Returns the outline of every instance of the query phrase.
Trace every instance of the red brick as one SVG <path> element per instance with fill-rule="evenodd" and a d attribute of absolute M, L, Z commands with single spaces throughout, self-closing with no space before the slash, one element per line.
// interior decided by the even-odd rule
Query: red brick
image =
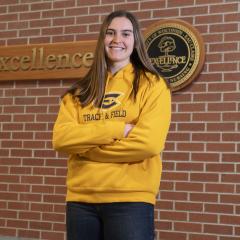
<path fill-rule="evenodd" d="M 203 75 L 203 73 L 198 77 L 198 81 L 203 82 L 222 82 L 222 74 L 218 73 L 209 73 L 205 74 L 205 72 Z"/>
<path fill-rule="evenodd" d="M 217 225 L 207 224 L 205 225 L 204 226 L 204 232 L 207 233 L 217 234 L 226 235 L 232 235 L 233 233 L 233 228 L 230 226 L 219 225 L 219 224 Z"/>
<path fill-rule="evenodd" d="M 216 163 L 207 163 L 206 166 L 206 171 L 209 172 L 233 172 L 234 170 L 234 164 L 228 164 L 220 163 L 222 164 Z"/>
<path fill-rule="evenodd" d="M 29 203 L 27 202 L 9 202 L 8 204 L 8 208 L 12 210 L 17 210 L 21 209 L 21 210 L 25 209 L 23 210 L 28 210 L 29 208 Z"/>
<path fill-rule="evenodd" d="M 48 18 L 63 17 L 64 15 L 64 10 L 52 10 L 48 9 L 50 10 L 44 11 L 42 13 L 42 18 Z M 67 12 L 67 9 L 66 10 Z"/>
<path fill-rule="evenodd" d="M 186 240 L 186 234 L 181 232 L 170 232 L 160 231 L 160 235 L 162 239 L 167 240 Z"/>
<path fill-rule="evenodd" d="M 191 152 L 198 151 L 203 151 L 204 149 L 204 144 L 202 143 L 177 143 L 177 150 L 180 151 L 193 151 Z"/>
<path fill-rule="evenodd" d="M 6 193 L 1 193 L 0 196 L 0 200 L 4 200 L 9 201 L 11 200 L 16 201 L 18 198 L 18 194 L 16 193 L 4 192 Z M 0 214 L 1 216 L 3 215 L 1 214 Z"/>
<path fill-rule="evenodd" d="M 238 174 L 223 174 L 222 177 L 222 182 L 233 183 L 239 183 L 240 177 L 240 175 Z"/>
<path fill-rule="evenodd" d="M 223 132 L 235 131 L 235 124 L 233 123 L 226 123 L 228 122 L 222 123 L 217 122 L 215 123 L 207 123 L 207 131 L 212 132 L 219 132 L 219 130 L 220 128 L 222 133 Z"/>
<path fill-rule="evenodd" d="M 139 8 L 140 3 L 139 2 L 135 2 L 133 3 L 122 3 L 118 4 L 120 3 L 114 5 L 114 10 L 124 10 L 131 11 L 133 12 L 138 10 Z"/>
<path fill-rule="evenodd" d="M 205 57 L 205 61 L 209 63 L 212 62 L 221 62 L 222 60 L 222 54 L 218 53 L 210 53 Z"/>
<path fill-rule="evenodd" d="M 47 27 L 51 25 L 51 21 L 48 19 L 46 20 L 34 20 L 30 21 L 30 27 L 32 28 L 43 27 Z"/>
<path fill-rule="evenodd" d="M 91 15 L 94 14 L 101 13 L 101 14 L 105 13 L 109 13 L 109 12 L 113 11 L 113 6 L 109 5 L 106 5 L 102 6 L 98 6 L 90 7 L 89 12 Z"/>
<path fill-rule="evenodd" d="M 175 205 L 176 210 L 183 211 L 191 212 L 192 211 L 202 212 L 203 210 L 203 204 L 201 203 L 185 202 L 176 202 Z"/>
<path fill-rule="evenodd" d="M 0 214 L 2 218 L 16 218 L 17 214 L 17 212 L 16 211 L 8 210 L 0 210 Z"/>
<path fill-rule="evenodd" d="M 43 197 L 39 194 L 23 193 L 21 193 L 20 196 L 20 200 L 23 201 L 38 202 L 40 202 L 42 198 Z M 33 214 L 32 212 L 29 212 L 30 216 L 32 213 L 35 217 L 36 215 L 37 214 Z M 22 214 L 26 214 L 28 213 L 24 213 Z M 26 218 L 28 218 L 27 216 Z"/>
<path fill-rule="evenodd" d="M 153 10 L 153 17 L 156 18 L 172 17 L 175 16 L 175 17 L 181 15 L 179 14 L 180 10 L 179 8 L 173 8 L 175 9 L 171 8 L 173 9 L 168 8 L 168 9 Z M 151 24 L 147 24 L 148 26 Z"/>
<path fill-rule="evenodd" d="M 215 15 L 211 14 L 209 17 L 209 15 L 197 16 L 195 18 L 196 24 L 203 24 L 218 23 L 223 21 L 223 16 L 220 14 Z"/>
<path fill-rule="evenodd" d="M 53 26 L 60 26 L 73 25 L 74 23 L 74 19 L 73 17 L 69 17 L 67 18 L 59 18 L 53 19 Z"/>
<path fill-rule="evenodd" d="M 22 141 L 15 141 L 9 140 L 11 141 L 2 141 L 2 145 L 1 143 L 2 148 L 22 148 Z"/>
<path fill-rule="evenodd" d="M 194 97 L 194 101 L 197 102 L 201 102 L 206 101 L 211 102 L 215 101 L 213 102 L 217 102 L 221 100 L 221 94 L 219 93 L 198 93 L 200 94 L 195 94 Z"/>
<path fill-rule="evenodd" d="M 53 43 L 58 42 L 73 42 L 74 40 L 74 36 L 70 35 L 67 35 L 63 36 L 54 36 L 52 37 L 52 41 Z"/>
<path fill-rule="evenodd" d="M 234 111 L 238 110 L 236 108 L 236 103 L 232 102 L 231 103 L 229 102 L 225 103 L 208 103 L 208 111 Z"/>
<path fill-rule="evenodd" d="M 192 15 L 200 15 L 207 14 L 208 12 L 208 7 L 206 6 L 202 6 L 198 7 L 194 6 L 195 7 L 189 7 L 181 8 L 180 10 L 181 16 Z"/>
<path fill-rule="evenodd" d="M 186 161 L 189 159 L 189 153 L 185 152 L 187 153 L 183 153 L 179 152 L 180 153 L 166 152 L 166 150 L 163 154 L 164 161 L 165 160 L 166 160 L 183 161 L 181 160 Z"/>
<path fill-rule="evenodd" d="M 27 229 L 28 227 L 28 221 L 16 220 L 7 220 L 7 227 L 12 228 L 23 228 Z"/>
<path fill-rule="evenodd" d="M 182 0 L 180 5 L 179 6 L 179 1 L 175 0 L 168 0 L 167 3 L 167 7 L 177 7 L 182 6 L 180 7 L 187 5 L 192 5 L 194 4 L 194 0 Z"/>
<path fill-rule="evenodd" d="M 61 203 L 65 202 L 65 196 L 63 195 L 47 195 L 47 194 L 43 196 L 44 202 L 49 203 L 47 202 L 53 203 L 51 202 L 57 203 Z"/>
<path fill-rule="evenodd" d="M 230 43 L 224 43 L 224 45 L 221 43 L 213 43 L 209 44 L 209 51 L 212 52 L 227 52 L 232 51 L 230 52 L 237 51 L 238 47 L 237 43 L 232 43 L 232 42 Z"/>
<path fill-rule="evenodd" d="M 80 26 L 75 25 L 73 26 L 66 26 L 64 32 L 67 34 L 75 33 L 79 33 L 79 32 L 83 33 L 87 32 L 87 27 L 85 26 L 78 25 Z"/>
<path fill-rule="evenodd" d="M 30 36 L 40 36 L 40 29 L 29 29 L 25 30 L 20 30 L 19 32 L 19 36 L 21 37 L 25 36 L 23 37 Z"/>
<path fill-rule="evenodd" d="M 226 23 L 224 24 L 215 24 L 210 26 L 210 32 L 214 32 L 212 33 L 219 32 L 217 33 L 222 32 L 236 32 L 237 30 L 237 24 L 231 23 Z"/>
<path fill-rule="evenodd" d="M 222 156 L 222 161 L 225 162 L 231 162 L 235 163 L 233 162 L 238 162 L 240 158 L 240 154 L 239 153 L 233 154 L 235 153 L 228 153 L 230 154 L 226 153 L 223 153 Z"/>
<path fill-rule="evenodd" d="M 228 3 L 226 4 L 220 4 L 214 5 L 210 5 L 210 13 L 221 13 L 232 12 L 236 11 L 236 10 L 238 7 L 237 3 Z"/>
<path fill-rule="evenodd" d="M 201 103 L 187 104 L 180 103 L 182 104 L 179 104 L 178 109 L 181 112 L 197 112 L 204 111 L 205 107 L 205 104 Z"/>
<path fill-rule="evenodd" d="M 42 236 L 43 239 L 64 239 L 64 233 L 55 232 L 51 232 L 47 231 L 46 232 L 42 232 L 41 236 Z"/>
<path fill-rule="evenodd" d="M 240 112 L 230 112 L 232 113 L 227 112 L 225 113 L 223 113 L 223 121 L 239 121 L 240 117 Z"/>
<path fill-rule="evenodd" d="M 38 203 L 31 203 L 31 211 L 36 212 L 53 212 L 53 206 L 52 204 Z"/>
<path fill-rule="evenodd" d="M 171 172 L 163 172 L 163 176 L 161 176 L 165 179 L 163 180 L 172 180 L 170 181 L 176 180 L 183 181 L 185 180 L 186 182 L 188 178 L 188 174 L 187 173 L 175 172 L 174 174 Z"/>
<path fill-rule="evenodd" d="M 207 143 L 207 151 L 228 152 L 232 152 L 236 149 L 235 148 L 234 144 L 226 143 Z"/>
<path fill-rule="evenodd" d="M 209 4 L 209 0 L 196 0 L 196 4 L 198 5 L 205 4 Z M 211 4 L 218 3 L 222 3 L 222 0 L 211 0 Z"/>
<path fill-rule="evenodd" d="M 190 213 L 190 214 L 189 218 L 191 222 L 195 222 L 210 223 L 216 223 L 218 222 L 218 218 L 217 214 L 209 214 L 203 213 L 205 214 L 199 213 Z"/>
<path fill-rule="evenodd" d="M 49 35 L 47 36 L 51 35 L 54 35 L 63 34 L 63 27 L 56 27 L 52 28 L 43 28 L 42 31 L 42 35 Z"/>
<path fill-rule="evenodd" d="M 225 53 L 224 56 L 224 60 L 227 61 L 236 61 L 240 60 L 240 53 L 239 52 L 235 52 L 233 53 Z"/>
<path fill-rule="evenodd" d="M 223 141 L 240 142 L 240 134 L 238 133 L 223 133 L 222 137 Z"/>
<path fill-rule="evenodd" d="M 240 216 L 225 215 L 221 215 L 220 218 L 220 222 L 221 224 L 234 225 L 238 225 L 239 227 L 240 223 Z"/>
<path fill-rule="evenodd" d="M 203 142 L 207 141 L 209 142 L 210 141 L 220 141 L 220 133 L 211 133 L 205 132 L 207 133 L 193 133 L 192 136 L 192 140 L 195 141 L 205 141 Z"/>
<path fill-rule="evenodd" d="M 11 167 L 10 168 L 10 174 L 13 174 L 14 176 L 17 175 L 22 174 L 20 175 L 24 174 L 26 175 L 27 174 L 31 174 L 31 168 L 27 167 L 19 166 L 13 166 Z M 26 189 L 25 187 L 24 189 Z"/>
<path fill-rule="evenodd" d="M 213 63 L 209 64 L 209 71 L 221 71 L 225 72 L 232 71 L 236 71 L 237 69 L 237 64 L 233 63 Z"/>
<path fill-rule="evenodd" d="M 194 132 L 204 131 L 205 127 L 204 123 L 179 123 L 178 126 L 178 130 L 181 131 L 194 131 L 192 132 L 196 131 Z"/>
<path fill-rule="evenodd" d="M 22 12 L 29 11 L 29 5 L 27 4 L 22 4 L 18 5 L 13 5 L 8 7 L 8 12 L 18 12 L 16 13 Z"/>
<path fill-rule="evenodd" d="M 190 201 L 201 202 L 217 202 L 218 198 L 218 195 L 217 194 L 203 193 L 190 193 Z"/>
<path fill-rule="evenodd" d="M 178 192 L 166 191 L 162 191 L 161 194 L 161 198 L 167 200 L 165 199 L 171 200 L 186 201 L 187 199 L 187 193 L 185 192 Z"/>
<path fill-rule="evenodd" d="M 235 189 L 234 191 L 234 186 L 229 184 L 213 184 L 207 183 L 206 186 L 206 192 L 213 192 L 220 193 L 218 192 L 225 193 L 230 193 L 230 194 L 234 193 Z"/>
<path fill-rule="evenodd" d="M 240 195 L 230 194 L 232 195 L 221 195 L 220 198 L 220 202 L 222 203 L 226 203 L 239 204 L 240 200 Z"/>
<path fill-rule="evenodd" d="M 30 5 L 31 11 L 35 11 L 42 10 L 51 9 L 51 4 L 52 6 L 51 2 L 44 2 L 40 3 L 33 3 Z"/>
<path fill-rule="evenodd" d="M 174 224 L 174 228 L 176 231 L 189 232 L 201 232 L 202 226 L 201 224 L 194 223 L 190 222 L 190 223 L 177 222 L 175 223 Z"/>
<path fill-rule="evenodd" d="M 234 210 L 234 206 L 232 205 L 227 205 L 215 203 L 213 204 L 207 204 L 207 202 L 204 206 L 206 212 L 216 213 L 220 214 L 218 213 L 232 214 Z"/>
<path fill-rule="evenodd" d="M 25 13 L 24 11 L 23 13 L 19 13 L 19 16 L 20 20 L 27 20 L 36 19 L 40 19 L 40 12 L 27 12 Z"/>
<path fill-rule="evenodd" d="M 214 173 L 196 173 L 192 172 L 191 171 L 190 176 L 191 181 L 206 182 L 218 182 L 219 178 L 218 174 Z"/>
<path fill-rule="evenodd" d="M 53 2 L 53 6 L 54 10 L 56 8 L 67 8 L 74 7 L 75 5 L 75 0 L 66 0 L 62 1 L 64 0 L 61 1 Z"/>
<path fill-rule="evenodd" d="M 37 222 L 31 221 L 30 224 L 30 228 L 34 230 L 51 230 L 52 228 L 52 223 L 46 222 L 40 221 L 42 222 Z"/>
<path fill-rule="evenodd" d="M 204 234 L 190 234 L 189 236 L 189 240 L 207 240 L 205 239 L 210 240 L 217 240 L 217 236 L 210 235 Z"/>
<path fill-rule="evenodd" d="M 150 9 L 161 9 L 166 7 L 166 1 L 160 1 L 162 0 L 158 1 L 160 0 L 156 1 L 156 0 L 154 1 L 140 2 L 140 9 L 145 9 L 143 10 Z"/>
<path fill-rule="evenodd" d="M 174 113 L 173 112 L 171 121 L 174 122 L 186 122 L 190 121 L 191 117 L 191 115 L 187 113 Z"/>
<path fill-rule="evenodd" d="M 239 32 L 235 32 L 233 33 L 224 33 L 224 41 L 239 41 L 240 37 L 240 33 Z"/>
<path fill-rule="evenodd" d="M 0 17 L 0 21 L 2 22 L 6 21 L 4 22 L 17 21 L 18 20 L 18 16 L 15 12 L 14 14 L 1 14 Z"/>
<path fill-rule="evenodd" d="M 202 183 L 198 183 L 182 182 L 177 182 L 175 183 L 176 187 L 176 190 L 179 191 L 195 192 L 202 192 L 203 190 L 203 185 Z"/>
<path fill-rule="evenodd" d="M 0 38 L 13 38 L 17 37 L 17 32 L 15 31 L 2 31 L 4 32 L 0 32 Z"/>
<path fill-rule="evenodd" d="M 8 236 L 16 236 L 17 230 L 16 232 L 16 228 L 1 228 L 0 226 L 0 229 L 1 235 Z"/>
<path fill-rule="evenodd" d="M 44 180 L 44 183 L 48 185 L 53 185 L 55 186 L 59 185 L 63 185 L 61 186 L 65 185 L 66 179 L 65 177 L 59 177 L 61 176 L 53 177 L 48 177 L 46 176 Z"/>
<path fill-rule="evenodd" d="M 86 6 L 92 5 L 96 5 L 100 3 L 99 0 L 77 0 L 77 5 L 79 6 L 88 5 Z"/>
<path fill-rule="evenodd" d="M 18 232 L 18 236 L 20 237 L 29 238 L 40 239 L 40 232 L 38 231 L 28 230 L 30 229 L 25 230 L 19 229 Z"/>

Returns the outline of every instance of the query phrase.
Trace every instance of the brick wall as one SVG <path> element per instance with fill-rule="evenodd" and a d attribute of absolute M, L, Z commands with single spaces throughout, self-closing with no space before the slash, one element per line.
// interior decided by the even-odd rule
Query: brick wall
<path fill-rule="evenodd" d="M 188 21 L 199 30 L 205 41 L 206 61 L 202 73 L 190 86 L 173 95 L 173 111 L 171 128 L 165 150 L 163 154 L 164 170 L 161 189 L 156 206 L 156 240 L 240 240 L 240 136 L 239 132 L 240 86 L 240 32 L 240 4 L 238 0 L 141 0 L 67 0 L 63 1 L 53 0 L 0 0 L 0 45 L 47 43 L 95 39 L 104 15 L 115 9 L 127 9 L 137 14 L 143 29 L 156 20 L 167 18 L 178 18 Z M 57 154 L 51 147 L 51 131 L 59 105 L 59 96 L 73 83 L 69 80 L 40 81 L 0 81 L 0 235 L 40 239 L 65 240 L 65 205 L 64 200 L 65 194 L 66 156 Z"/>

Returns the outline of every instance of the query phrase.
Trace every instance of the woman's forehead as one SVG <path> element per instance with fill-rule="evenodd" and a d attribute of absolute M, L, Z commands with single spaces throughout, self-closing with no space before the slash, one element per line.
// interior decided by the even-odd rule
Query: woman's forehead
<path fill-rule="evenodd" d="M 119 28 L 127 30 L 133 30 L 133 26 L 131 21 L 128 18 L 124 17 L 115 17 L 111 22 L 108 27 L 109 28 L 114 28 L 112 29 Z"/>

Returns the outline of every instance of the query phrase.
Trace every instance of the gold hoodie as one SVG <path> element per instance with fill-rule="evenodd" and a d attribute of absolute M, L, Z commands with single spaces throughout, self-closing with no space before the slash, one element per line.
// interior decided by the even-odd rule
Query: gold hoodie
<path fill-rule="evenodd" d="M 170 92 L 163 79 L 158 80 L 152 73 L 146 73 L 150 81 L 146 77 L 143 73 L 141 77 L 139 89 L 135 102 L 131 95 L 132 89 L 132 84 L 134 76 L 132 64 L 128 64 L 113 76 L 109 74 L 103 102 L 100 109 L 93 106 L 93 104 L 82 108 L 78 102 L 74 100 L 72 96 L 68 93 L 62 100 L 59 113 L 53 129 L 53 146 L 57 151 L 61 151 L 69 154 L 68 164 L 67 187 L 67 201 L 72 201 L 94 203 L 125 202 L 146 202 L 154 204 L 159 187 L 162 169 L 162 164 L 159 153 L 163 150 L 170 123 L 171 111 L 171 101 Z M 124 128 L 126 123 L 131 123 L 135 125 L 126 138 L 124 136 Z"/>

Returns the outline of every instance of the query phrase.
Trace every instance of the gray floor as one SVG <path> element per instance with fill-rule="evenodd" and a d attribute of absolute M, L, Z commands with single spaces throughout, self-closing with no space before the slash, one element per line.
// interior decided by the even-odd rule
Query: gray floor
<path fill-rule="evenodd" d="M 12 237 L 0 236 L 0 240 L 35 240 L 33 239 L 26 238 L 28 239 L 25 238 L 22 238 Z"/>

